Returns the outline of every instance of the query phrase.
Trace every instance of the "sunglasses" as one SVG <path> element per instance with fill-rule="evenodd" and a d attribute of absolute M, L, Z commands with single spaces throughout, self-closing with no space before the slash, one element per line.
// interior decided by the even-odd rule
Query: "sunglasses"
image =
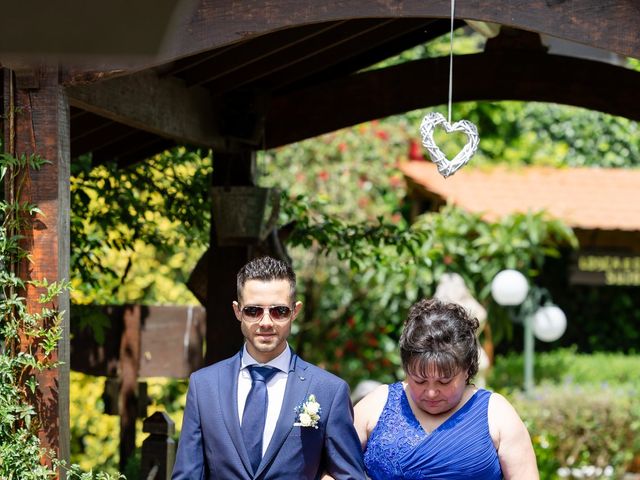
<path fill-rule="evenodd" d="M 246 306 L 242 308 L 242 314 L 245 320 L 250 323 L 254 323 L 260 321 L 263 317 L 266 309 L 267 310 L 272 321 L 281 321 L 288 320 L 292 314 L 292 310 L 289 306 L 279 305 L 273 305 L 271 306 Z"/>

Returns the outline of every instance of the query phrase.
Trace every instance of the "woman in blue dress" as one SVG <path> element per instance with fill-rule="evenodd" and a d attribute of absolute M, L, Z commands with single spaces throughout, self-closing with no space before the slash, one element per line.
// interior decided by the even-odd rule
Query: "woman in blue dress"
<path fill-rule="evenodd" d="M 355 424 L 362 443 L 368 476 L 373 480 L 465 479 L 482 480 L 506 479 L 535 480 L 539 478 L 535 456 L 528 432 L 516 411 L 503 396 L 475 387 L 471 382 L 478 370 L 478 346 L 476 334 L 479 322 L 457 304 L 441 302 L 437 300 L 421 300 L 411 307 L 400 340 L 401 361 L 406 375 L 405 381 L 379 387 L 355 405 Z"/>

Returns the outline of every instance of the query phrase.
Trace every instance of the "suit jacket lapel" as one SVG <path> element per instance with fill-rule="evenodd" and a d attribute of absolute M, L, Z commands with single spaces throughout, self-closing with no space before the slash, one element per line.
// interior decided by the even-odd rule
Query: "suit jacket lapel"
<path fill-rule="evenodd" d="M 270 464 L 273 458 L 279 451 L 291 430 L 295 421 L 295 408 L 303 402 L 306 398 L 310 380 L 307 370 L 307 364 L 292 352 L 286 388 L 280 413 L 275 430 L 268 447 L 255 475 L 257 479 L 266 466 Z"/>
<path fill-rule="evenodd" d="M 218 389 L 217 393 L 220 403 L 223 420 L 228 432 L 230 438 L 246 470 L 251 473 L 252 469 L 240 428 L 238 408 L 238 378 L 241 362 L 241 355 L 239 352 L 221 371 L 218 378 Z"/>

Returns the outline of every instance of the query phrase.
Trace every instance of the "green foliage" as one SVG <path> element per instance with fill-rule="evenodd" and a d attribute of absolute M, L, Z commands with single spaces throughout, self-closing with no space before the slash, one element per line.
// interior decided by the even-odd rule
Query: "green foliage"
<path fill-rule="evenodd" d="M 126 168 L 120 168 L 114 163 L 93 166 L 90 157 L 83 157 L 72 162 L 71 193 L 72 216 L 71 221 L 71 269 L 75 303 L 120 303 L 131 302 L 182 303 L 194 299 L 184 285 L 191 270 L 208 243 L 210 212 L 208 193 L 210 184 L 211 158 L 194 151 L 178 148 Z"/>
<path fill-rule="evenodd" d="M 573 478 L 587 478 L 586 472 L 604 472 L 608 467 L 615 478 L 621 478 L 634 458 L 640 454 L 640 406 L 637 387 L 619 385 L 615 386 L 566 384 L 562 385 L 547 385 L 536 389 L 534 397 L 528 398 L 520 393 L 514 393 L 512 401 L 530 431 L 542 479 L 556 479 L 561 471 L 563 476 Z M 606 476 L 602 473 L 589 478 Z"/>
<path fill-rule="evenodd" d="M 277 186 L 290 193 L 284 202 L 283 223 L 294 222 L 289 241 L 304 298 L 304 318 L 298 320 L 293 341 L 299 353 L 337 373 L 353 384 L 366 377 L 391 382 L 399 373 L 399 360 L 396 350 L 397 338 L 408 307 L 419 298 L 431 294 L 443 272 L 460 273 L 477 297 L 488 304 L 489 284 L 494 275 L 503 268 L 518 268 L 531 277 L 538 275 L 548 255 L 559 255 L 559 246 L 576 246 L 572 231 L 558 221 L 547 218 L 543 212 L 513 215 L 495 223 L 485 222 L 477 215 L 449 206 L 437 213 L 426 214 L 410 227 L 404 216 L 403 198 L 405 189 L 397 164 L 413 154 L 414 141 L 406 138 L 407 122 L 394 123 L 373 122 L 267 153 L 260 158 L 263 185 Z M 509 338 L 511 326 L 502 308 L 489 315 L 496 340 Z M 330 351 L 318 351 L 313 345 L 328 343 L 334 346 Z"/>
<path fill-rule="evenodd" d="M 61 325 L 63 312 L 59 311 L 56 304 L 57 298 L 70 287 L 67 281 L 49 282 L 45 279 L 38 281 L 25 281 L 16 275 L 18 263 L 28 258 L 20 244 L 21 236 L 17 233 L 29 227 L 27 220 L 29 216 L 39 212 L 37 206 L 19 202 L 25 169 L 38 169 L 46 162 L 36 156 L 16 158 L 3 153 L 0 157 L 0 181 L 5 181 L 10 187 L 7 200 L 1 200 L 2 222 L 0 229 L 0 262 L 2 270 L 0 277 L 0 336 L 2 343 L 0 358 L 0 479 L 42 480 L 56 477 L 59 468 L 67 470 L 69 478 L 79 478 L 85 480 L 96 478 L 104 480 L 114 478 L 106 474 L 83 473 L 77 466 L 68 467 L 56 458 L 55 452 L 45 449 L 38 438 L 38 431 L 43 428 L 43 422 L 34 405 L 38 384 L 38 373 L 57 368 L 57 347 L 62 335 Z M 26 300 L 22 295 L 25 289 L 39 292 L 38 307 L 27 308 Z"/>
<path fill-rule="evenodd" d="M 535 377 L 538 385 L 530 399 L 522 394 L 519 389 L 523 383 L 523 355 L 497 356 L 487 381 L 492 389 L 503 392 L 513 400 L 514 405 L 527 425 L 532 438 L 542 479 L 558 479 L 558 469 L 564 469 L 564 477 L 575 474 L 575 478 L 586 478 L 586 473 L 611 466 L 615 472 L 614 478 L 620 478 L 632 459 L 640 457 L 640 404 L 637 399 L 640 388 L 640 381 L 637 374 L 640 358 L 636 356 L 611 353 L 577 354 L 576 347 L 535 354 Z"/>
<path fill-rule="evenodd" d="M 119 429 L 119 417 L 105 414 L 103 396 L 105 377 L 94 377 L 71 371 L 70 388 L 71 446 L 71 461 L 84 470 L 97 469 L 113 475 L 117 474 L 119 461 L 119 437 L 117 433 Z M 177 441 L 182 422 L 182 415 L 186 401 L 187 381 L 162 378 L 145 379 L 148 385 L 147 392 L 150 401 L 149 412 L 164 411 L 175 421 L 177 434 L 174 439 Z M 131 458 L 124 471 L 127 478 L 137 479 L 139 468 L 139 451 Z M 136 445 L 140 445 L 148 434 L 142 432 L 141 422 L 137 421 Z"/>
<path fill-rule="evenodd" d="M 71 462 L 86 470 L 94 468 L 113 474 L 117 473 L 119 457 L 119 417 L 104 414 L 104 403 L 102 398 L 105 382 L 105 377 L 94 377 L 71 371 L 70 383 L 71 453 Z"/>
<path fill-rule="evenodd" d="M 576 347 L 558 349 L 548 352 L 536 352 L 535 361 L 535 378 L 537 383 L 589 385 L 632 386 L 640 388 L 640 379 L 637 373 L 640 360 L 637 355 L 627 355 L 616 353 L 606 353 L 578 354 Z M 523 358 L 521 354 L 511 354 L 497 356 L 488 378 L 488 382 L 496 391 L 511 391 L 520 388 L 523 383 Z M 606 364 L 606 368 L 601 367 Z"/>

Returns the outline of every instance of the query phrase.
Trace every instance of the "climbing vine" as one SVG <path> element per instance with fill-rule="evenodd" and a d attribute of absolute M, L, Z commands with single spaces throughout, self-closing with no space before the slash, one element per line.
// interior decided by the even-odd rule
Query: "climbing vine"
<path fill-rule="evenodd" d="M 44 425 L 44 421 L 35 407 L 38 390 L 38 374 L 58 367 L 57 348 L 62 336 L 62 322 L 64 313 L 58 309 L 58 297 L 70 287 L 67 281 L 27 280 L 20 277 L 19 264 L 31 261 L 29 254 L 22 246 L 23 233 L 29 229 L 31 218 L 36 214 L 41 213 L 37 206 L 20 200 L 24 177 L 23 172 L 27 169 L 40 169 L 47 161 L 35 155 L 17 157 L 4 153 L 0 155 L 0 180 L 7 188 L 4 197 L 0 202 L 0 424 L 0 480 L 36 480 L 56 478 L 61 469 L 65 470 L 67 478 L 108 480 L 115 478 L 105 473 L 82 472 L 78 466 L 68 464 L 57 458 L 56 453 L 41 444 L 38 433 Z M 38 289 L 39 297 L 35 308 L 29 307 L 23 293 L 30 288 Z"/>

